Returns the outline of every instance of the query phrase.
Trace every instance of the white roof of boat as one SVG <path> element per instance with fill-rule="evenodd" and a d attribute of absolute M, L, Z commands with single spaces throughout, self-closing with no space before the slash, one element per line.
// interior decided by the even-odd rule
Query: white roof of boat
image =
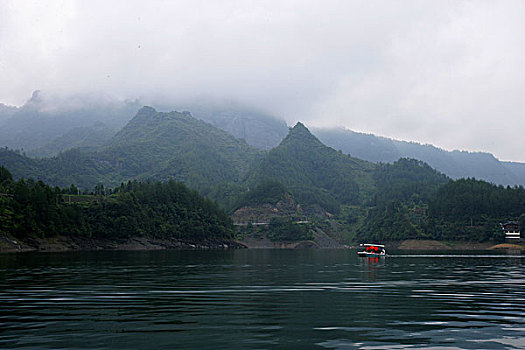
<path fill-rule="evenodd" d="M 380 247 L 384 248 L 384 245 L 376 244 L 360 244 L 360 246 L 373 246 Z"/>

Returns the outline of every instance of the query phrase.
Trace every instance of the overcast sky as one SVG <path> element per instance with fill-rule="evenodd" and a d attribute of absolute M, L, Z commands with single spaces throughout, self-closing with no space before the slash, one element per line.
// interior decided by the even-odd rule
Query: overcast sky
<path fill-rule="evenodd" d="M 0 0 L 0 102 L 15 105 L 22 105 L 36 89 L 60 94 L 105 93 L 116 97 L 175 103 L 193 97 L 225 98 L 262 108 L 285 119 L 290 126 L 301 120 L 309 126 L 343 126 L 350 129 L 400 139 L 434 144 L 442 148 L 492 152 L 502 160 L 525 161 L 525 1 L 308 1 L 129 1 L 12 1 Z"/>

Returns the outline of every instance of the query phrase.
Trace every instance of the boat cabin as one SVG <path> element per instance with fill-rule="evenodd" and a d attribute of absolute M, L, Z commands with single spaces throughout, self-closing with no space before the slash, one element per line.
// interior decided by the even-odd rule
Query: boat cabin
<path fill-rule="evenodd" d="M 367 247 L 366 245 L 365 251 L 370 252 L 372 252 L 379 253 L 382 249 L 383 248 L 376 245 L 368 245 Z"/>

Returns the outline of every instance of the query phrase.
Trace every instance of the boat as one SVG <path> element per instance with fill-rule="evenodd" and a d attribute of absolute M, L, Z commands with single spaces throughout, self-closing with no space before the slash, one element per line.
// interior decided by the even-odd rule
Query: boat
<path fill-rule="evenodd" d="M 377 257 L 384 256 L 386 255 L 386 251 L 384 247 L 384 245 L 376 244 L 370 244 L 366 243 L 368 244 L 360 244 L 360 247 L 364 247 L 364 250 L 359 251 L 357 254 L 361 257 Z"/>

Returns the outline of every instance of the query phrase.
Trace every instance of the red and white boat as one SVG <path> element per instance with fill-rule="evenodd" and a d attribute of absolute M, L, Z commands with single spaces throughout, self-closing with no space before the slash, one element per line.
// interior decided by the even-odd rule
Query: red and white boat
<path fill-rule="evenodd" d="M 386 251 L 384 247 L 384 245 L 376 244 L 370 244 L 366 243 L 368 244 L 360 244 L 360 247 L 363 247 L 364 249 L 360 251 L 357 252 L 358 256 L 363 257 L 377 257 L 384 256 L 386 255 Z"/>

